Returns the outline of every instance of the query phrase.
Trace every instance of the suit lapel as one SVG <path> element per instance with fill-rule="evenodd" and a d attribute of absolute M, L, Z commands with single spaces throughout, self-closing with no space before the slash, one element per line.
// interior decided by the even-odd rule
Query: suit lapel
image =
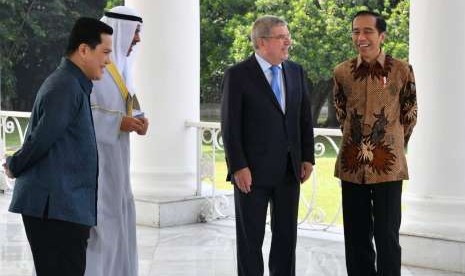
<path fill-rule="evenodd" d="M 293 92 L 293 84 L 295 83 L 291 77 L 296 75 L 292 73 L 292 69 L 288 64 L 286 61 L 282 63 L 283 73 L 284 78 L 285 94 L 286 99 L 285 102 L 285 113 L 287 114 L 288 109 L 291 103 L 292 103 L 293 95 L 292 90 Z"/>
<path fill-rule="evenodd" d="M 269 83 L 264 73 L 254 55 L 252 55 L 248 60 L 248 66 L 249 72 L 253 82 L 252 83 L 256 84 L 258 87 L 260 92 L 265 94 L 268 99 L 270 99 L 277 109 L 282 112 L 281 106 L 280 105 L 275 96 L 270 84 Z M 286 89 L 287 91 L 287 86 Z M 287 98 L 286 101 L 287 103 Z"/>

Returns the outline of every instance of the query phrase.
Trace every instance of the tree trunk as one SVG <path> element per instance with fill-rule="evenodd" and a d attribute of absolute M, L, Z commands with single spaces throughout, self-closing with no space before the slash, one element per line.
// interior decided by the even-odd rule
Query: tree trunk
<path fill-rule="evenodd" d="M 318 119 L 320 115 L 321 111 L 322 108 L 327 100 L 329 94 L 330 95 L 331 94 L 333 83 L 332 79 L 328 79 L 330 80 L 324 80 L 320 81 L 315 85 L 310 86 L 311 99 L 312 107 L 312 115 L 313 125 L 316 127 L 321 126 L 321 124 L 318 124 Z"/>
<path fill-rule="evenodd" d="M 326 121 L 324 125 L 327 128 L 339 128 L 339 122 L 337 121 L 335 107 L 334 108 L 333 97 L 332 93 L 333 92 L 329 93 L 327 98 L 328 106 L 328 116 Z"/>

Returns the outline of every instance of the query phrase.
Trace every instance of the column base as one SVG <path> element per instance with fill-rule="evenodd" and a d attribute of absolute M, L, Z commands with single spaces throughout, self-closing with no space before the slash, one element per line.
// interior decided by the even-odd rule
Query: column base
<path fill-rule="evenodd" d="M 465 273 L 465 213 L 461 210 L 465 210 L 465 199 L 451 198 L 444 198 L 429 196 L 418 196 L 407 194 L 405 196 L 406 205 L 402 221 L 401 233 L 402 257 L 403 264 L 409 265 L 444 270 Z"/>
<path fill-rule="evenodd" d="M 214 219 L 234 215 L 234 204 L 233 193 L 218 195 L 214 197 L 203 196 L 159 198 L 135 198 L 136 212 L 136 220 L 137 224 L 146 226 L 159 228 L 203 222 Z"/>
<path fill-rule="evenodd" d="M 131 170 L 131 180 L 133 192 L 135 197 L 143 200 L 164 199 L 175 199 L 192 197 L 196 195 L 196 174 L 194 168 L 145 167 L 138 167 L 137 170 Z"/>
<path fill-rule="evenodd" d="M 461 273 L 465 273 L 465 242 L 457 241 L 444 240 L 421 236 L 417 236 L 405 234 L 400 234 L 400 242 L 402 246 L 402 264 L 412 266 L 442 270 Z"/>

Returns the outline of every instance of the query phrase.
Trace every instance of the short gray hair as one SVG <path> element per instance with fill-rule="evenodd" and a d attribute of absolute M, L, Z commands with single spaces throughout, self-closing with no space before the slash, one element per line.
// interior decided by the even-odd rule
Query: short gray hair
<path fill-rule="evenodd" d="M 260 38 L 269 37 L 271 32 L 271 29 L 276 26 L 286 26 L 288 25 L 286 21 L 276 16 L 270 15 L 266 15 L 257 19 L 254 23 L 252 27 L 251 38 L 253 45 L 254 49 L 257 50 L 258 48 L 258 39 Z"/>

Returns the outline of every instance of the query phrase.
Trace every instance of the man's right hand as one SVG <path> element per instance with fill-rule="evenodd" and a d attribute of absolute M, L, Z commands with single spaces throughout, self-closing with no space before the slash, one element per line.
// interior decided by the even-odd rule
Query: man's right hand
<path fill-rule="evenodd" d="M 139 132 L 143 130 L 144 128 L 144 123 L 140 120 L 139 119 L 127 116 L 123 116 L 122 119 L 120 127 L 120 130 L 126 132 L 132 132 L 134 131 Z"/>
<path fill-rule="evenodd" d="M 247 194 L 251 191 L 252 179 L 251 173 L 250 169 L 247 167 L 234 172 L 234 176 L 235 182 L 237 186 L 242 192 Z"/>
<path fill-rule="evenodd" d="M 9 169 L 6 163 L 4 163 L 2 164 L 4 171 L 4 172 L 9 178 L 13 179 L 14 177 L 14 176 L 10 170 Z"/>

